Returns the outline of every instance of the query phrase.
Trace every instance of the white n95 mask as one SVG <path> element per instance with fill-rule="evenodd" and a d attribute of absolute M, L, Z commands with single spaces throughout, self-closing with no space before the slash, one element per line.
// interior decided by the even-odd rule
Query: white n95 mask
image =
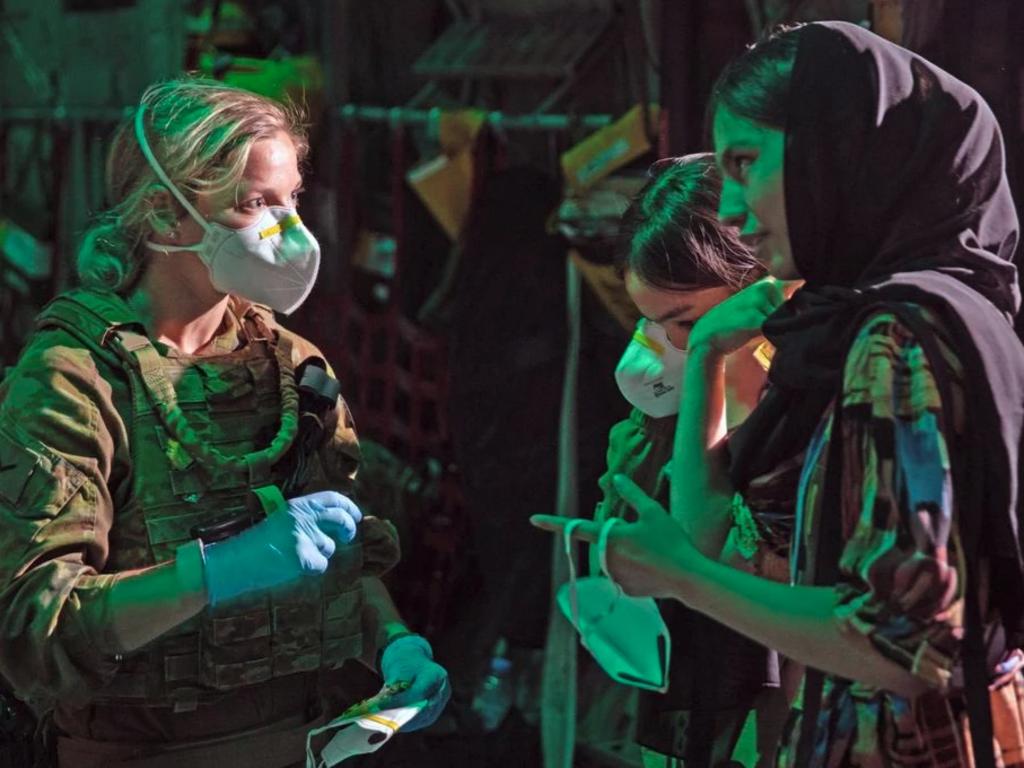
<path fill-rule="evenodd" d="M 658 324 L 642 318 L 638 323 L 631 340 L 616 368 L 615 377 L 620 390 L 627 401 L 642 412 L 656 419 L 678 413 L 687 351 L 676 349 L 668 339 L 664 329 Z"/>
<path fill-rule="evenodd" d="M 197 253 L 209 271 L 213 286 L 219 291 L 235 294 L 254 302 L 265 304 L 282 313 L 290 314 L 304 302 L 313 288 L 320 264 L 320 248 L 318 242 L 302 221 L 294 208 L 273 206 L 265 208 L 257 222 L 241 229 L 234 229 L 205 219 L 170 180 L 151 151 L 145 136 L 143 120 L 144 105 L 137 110 L 135 117 L 135 132 L 141 151 L 156 175 L 205 232 L 198 245 L 176 246 L 145 242 L 146 248 L 165 253 L 189 251 Z"/>
<path fill-rule="evenodd" d="M 583 521 L 578 519 L 568 523 L 564 530 L 565 551 L 569 561 L 570 581 L 560 588 L 556 598 L 560 609 L 580 634 L 582 644 L 611 678 L 620 683 L 662 693 L 668 690 L 671 641 L 667 627 L 653 598 L 626 596 L 608 572 L 606 558 L 607 540 L 611 528 L 622 520 L 610 517 L 603 525 L 598 540 L 599 561 L 603 576 L 592 576 L 577 580 L 571 533 Z"/>
<path fill-rule="evenodd" d="M 423 709 L 425 701 L 409 706 L 367 712 L 361 705 L 357 705 L 329 723 L 307 732 L 305 768 L 331 768 L 353 756 L 374 753 Z M 312 738 L 328 731 L 338 731 L 320 752 L 319 757 L 315 754 L 312 744 Z"/>

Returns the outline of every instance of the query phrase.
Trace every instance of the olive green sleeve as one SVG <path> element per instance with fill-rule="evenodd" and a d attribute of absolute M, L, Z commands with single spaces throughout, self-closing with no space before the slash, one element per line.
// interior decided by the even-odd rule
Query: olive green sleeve
<path fill-rule="evenodd" d="M 109 484 L 116 471 L 118 444 L 126 441 L 124 425 L 114 406 L 110 384 L 101 377 L 88 351 L 56 343 L 62 335 L 50 332 L 38 335 L 0 387 L 0 641 L 0 674 L 21 697 L 40 707 L 56 698 L 72 702 L 84 699 L 114 673 L 115 641 L 101 609 L 114 576 L 102 574 L 107 563 L 114 506 Z"/>
<path fill-rule="evenodd" d="M 325 427 L 330 429 L 330 435 L 319 451 L 320 462 L 327 479 L 332 487 L 349 494 L 353 492 L 357 472 L 362 456 L 353 418 L 346 402 L 339 397 L 334 413 L 325 423 Z"/>

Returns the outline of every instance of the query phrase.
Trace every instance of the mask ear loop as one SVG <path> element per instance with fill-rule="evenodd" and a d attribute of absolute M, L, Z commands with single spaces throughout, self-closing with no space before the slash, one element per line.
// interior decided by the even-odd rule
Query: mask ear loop
<path fill-rule="evenodd" d="M 598 556 L 601 571 L 605 576 L 616 588 L 620 596 L 624 594 L 622 588 L 610 573 L 607 561 L 607 548 L 609 536 L 612 528 L 617 524 L 622 522 L 621 518 L 615 517 L 610 517 L 604 523 L 599 534 L 598 541 Z"/>
<path fill-rule="evenodd" d="M 577 582 L 575 560 L 572 549 L 572 533 L 584 520 L 576 518 L 567 523 L 563 531 L 564 550 L 568 560 L 569 578 L 569 599 L 573 625 L 582 636 L 579 613 Z"/>
<path fill-rule="evenodd" d="M 198 211 L 187 199 L 170 179 L 156 158 L 151 149 L 146 138 L 143 117 L 146 108 L 146 104 L 140 104 L 135 114 L 134 121 L 134 130 L 136 139 L 142 153 L 151 168 L 161 182 L 206 232 L 210 231 L 210 225 Z"/>
<path fill-rule="evenodd" d="M 567 523 L 563 531 L 563 537 L 565 552 L 569 562 L 569 599 L 573 625 L 579 632 L 582 644 L 589 650 L 589 646 L 580 621 L 577 583 L 575 562 L 572 549 L 572 532 L 585 520 L 577 518 Z M 619 597 L 623 596 L 624 592 L 621 587 L 608 573 L 606 554 L 608 536 L 611 529 L 616 524 L 623 521 L 619 518 L 614 517 L 606 519 L 598 536 L 598 547 L 600 567 L 609 582 L 615 586 Z M 610 614 L 616 602 L 613 602 L 606 613 L 594 622 L 594 626 Z"/>
<path fill-rule="evenodd" d="M 616 597 L 609 604 L 603 614 L 593 620 L 593 626 L 597 626 L 613 613 L 616 606 L 625 595 L 624 591 L 615 579 L 610 574 L 607 562 L 607 545 L 611 529 L 617 524 L 622 522 L 621 518 L 611 517 L 605 520 L 599 533 L 597 544 L 600 571 L 611 585 L 615 587 Z"/>

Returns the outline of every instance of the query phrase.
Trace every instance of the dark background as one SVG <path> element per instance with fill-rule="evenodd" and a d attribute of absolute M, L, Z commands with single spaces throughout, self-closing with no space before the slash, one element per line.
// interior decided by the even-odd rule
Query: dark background
<path fill-rule="evenodd" d="M 653 149 L 623 171 L 640 174 L 654 158 L 706 149 L 704 115 L 711 84 L 725 63 L 776 22 L 840 18 L 866 24 L 928 57 L 982 92 L 1003 124 L 1011 182 L 1019 202 L 1024 173 L 1023 3 L 1007 0 L 393 0 L 382 2 L 347 0 L 0 0 L 0 365 L 14 362 L 37 310 L 54 294 L 74 284 L 74 252 L 90 218 L 105 206 L 102 177 L 105 147 L 115 123 L 129 113 L 146 84 L 191 69 L 307 103 L 313 147 L 302 214 L 322 242 L 324 261 L 317 290 L 288 324 L 321 346 L 339 374 L 366 450 L 361 503 L 394 519 L 402 534 L 405 557 L 391 585 L 409 621 L 432 637 L 455 682 L 455 702 L 436 730 L 388 746 L 388 765 L 538 764 L 535 701 L 523 700 L 496 734 L 481 735 L 467 706 L 491 647 L 504 636 L 527 688 L 535 676 L 549 616 L 551 541 L 525 524 L 530 513 L 556 511 L 558 429 L 566 344 L 566 263 L 571 243 L 549 224 L 564 195 L 558 156 L 593 131 L 642 101 L 662 104 L 661 119 L 648 124 Z M 476 139 L 471 211 L 459 239 L 451 242 L 404 180 L 406 171 L 440 151 L 431 125 L 400 110 L 374 115 L 344 105 L 429 109 L 473 106 L 511 116 L 535 115 L 539 107 L 558 118 L 554 130 L 486 127 Z M 578 402 L 579 510 L 586 516 L 596 503 L 608 428 L 627 413 L 611 376 L 630 331 L 584 281 Z M 605 744 L 628 733 L 629 723 L 600 705 L 614 696 L 583 671 L 579 764 L 630 764 Z M 487 69 L 459 49 L 429 58 L 427 52 L 457 23 L 491 30 L 499 41 Z M 367 270 L 355 244 L 371 231 L 397 266 Z M 599 266 L 607 260 L 607 248 L 575 242 L 582 257 Z M 542 41 L 538 30 L 555 30 L 561 37 Z M 559 55 L 578 52 L 559 69 Z"/>

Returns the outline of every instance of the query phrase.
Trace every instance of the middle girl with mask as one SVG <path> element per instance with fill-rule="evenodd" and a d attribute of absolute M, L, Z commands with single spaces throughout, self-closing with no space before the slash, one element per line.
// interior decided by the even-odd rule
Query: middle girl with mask
<path fill-rule="evenodd" d="M 599 481 L 604 495 L 594 515 L 599 520 L 627 515 L 629 508 L 610 482 L 616 474 L 625 474 L 668 506 L 668 469 L 678 414 L 687 341 L 694 323 L 711 308 L 763 275 L 763 270 L 739 240 L 737 232 L 717 221 L 721 178 L 710 153 L 660 160 L 651 170 L 652 176 L 624 216 L 618 265 L 631 298 L 643 316 L 615 374 L 623 395 L 634 407 L 628 418 L 611 428 L 607 471 Z M 675 601 L 661 601 L 660 607 L 672 640 L 668 693 L 640 692 L 636 737 L 643 750 L 645 768 L 670 768 L 727 764 L 731 759 L 749 767 L 770 761 L 770 748 L 779 727 L 772 713 L 785 713 L 777 655 Z M 763 575 L 785 578 L 785 530 L 792 501 L 781 489 L 789 485 L 782 477 L 779 483 L 762 489 L 761 503 L 737 519 L 722 557 Z M 710 399 L 717 404 L 706 434 L 710 445 L 745 418 L 756 402 L 764 381 L 767 346 L 756 341 L 730 356 L 724 376 L 708 383 Z"/>

